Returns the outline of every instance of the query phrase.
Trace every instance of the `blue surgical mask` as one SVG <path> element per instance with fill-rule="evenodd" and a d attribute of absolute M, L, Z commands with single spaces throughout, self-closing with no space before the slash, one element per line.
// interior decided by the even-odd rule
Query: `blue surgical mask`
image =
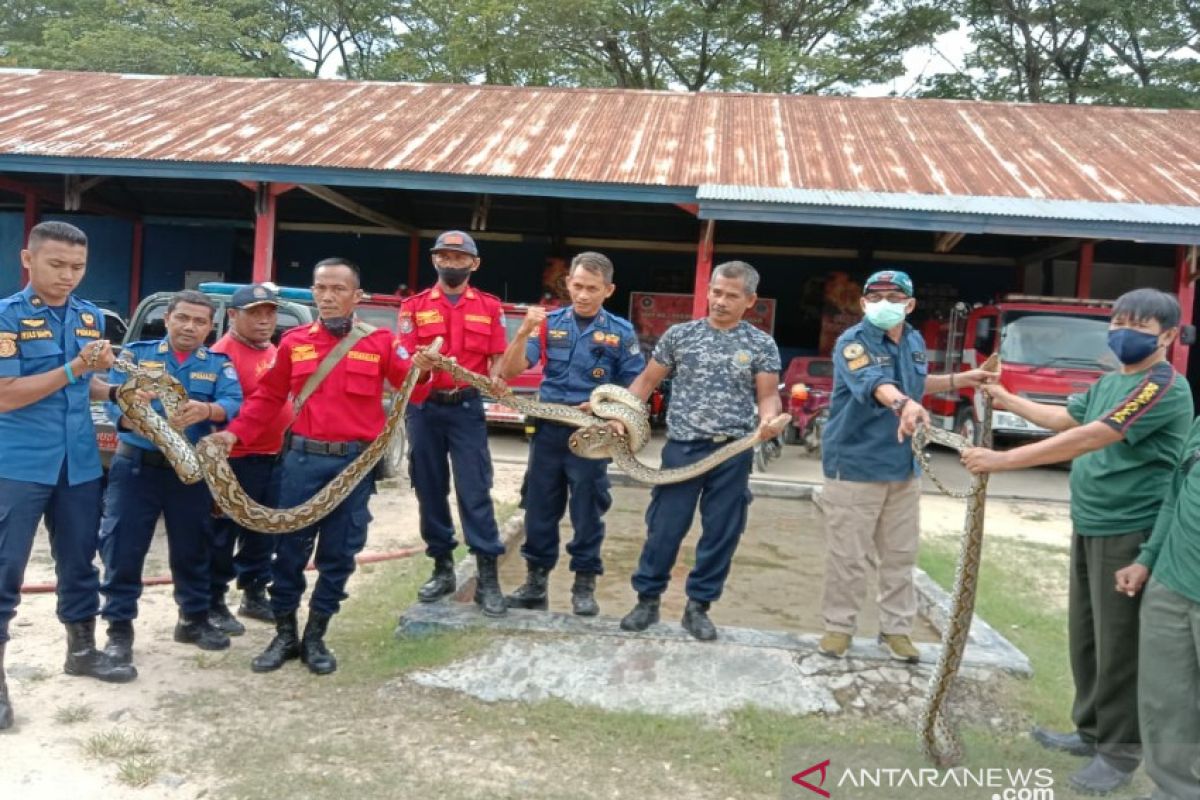
<path fill-rule="evenodd" d="M 885 300 L 866 303 L 865 315 L 867 320 L 877 327 L 886 331 L 891 329 L 903 321 L 906 315 L 906 303 L 896 303 Z"/>
<path fill-rule="evenodd" d="M 1119 328 L 1108 331 L 1108 345 L 1121 363 L 1127 366 L 1137 364 L 1154 354 L 1160 346 L 1157 335 L 1128 328 Z"/>

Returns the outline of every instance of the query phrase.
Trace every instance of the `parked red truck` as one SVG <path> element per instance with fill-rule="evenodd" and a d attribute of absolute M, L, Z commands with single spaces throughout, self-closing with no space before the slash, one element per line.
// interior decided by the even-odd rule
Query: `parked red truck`
<path fill-rule="evenodd" d="M 999 349 L 1002 365 L 1002 384 L 1012 392 L 1038 402 L 1065 405 L 1069 395 L 1087 390 L 1102 374 L 1117 368 L 1118 362 L 1106 344 L 1112 301 L 1021 295 L 1008 295 L 996 303 L 970 308 L 960 302 L 948 320 L 929 321 L 922 330 L 929 350 L 930 374 L 978 367 L 989 355 Z M 924 402 L 934 424 L 973 439 L 978 417 L 973 389 L 925 395 Z M 1036 439 L 1052 434 L 995 404 L 992 430 L 999 439 Z"/>

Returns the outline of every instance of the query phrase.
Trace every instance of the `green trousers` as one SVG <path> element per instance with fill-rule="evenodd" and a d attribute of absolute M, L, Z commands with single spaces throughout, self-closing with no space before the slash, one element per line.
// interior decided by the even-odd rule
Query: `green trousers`
<path fill-rule="evenodd" d="M 1200 605 L 1177 593 L 1152 578 L 1145 590 L 1141 607 L 1140 655 L 1142 660 L 1138 678 L 1139 708 L 1147 772 L 1156 784 L 1155 800 L 1200 800 Z"/>
<path fill-rule="evenodd" d="M 1140 596 L 1132 598 L 1115 591 L 1115 572 L 1134 562 L 1148 531 L 1111 536 L 1085 536 L 1075 533 L 1072 542 L 1068 617 L 1069 649 L 1075 689 L 1072 717 L 1082 739 L 1095 743 L 1097 750 L 1112 766 L 1125 771 L 1136 770 L 1141 758 L 1137 697 L 1139 622 Z"/>

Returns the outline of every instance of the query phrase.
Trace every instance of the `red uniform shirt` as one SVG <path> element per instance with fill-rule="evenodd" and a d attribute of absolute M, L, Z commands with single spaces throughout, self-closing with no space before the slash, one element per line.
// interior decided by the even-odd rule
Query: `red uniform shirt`
<path fill-rule="evenodd" d="M 386 423 L 382 402 L 385 379 L 397 388 L 403 381 L 412 362 L 407 353 L 400 349 L 390 329 L 378 329 L 357 342 L 326 377 L 301 408 L 292 430 L 298 435 L 324 441 L 366 441 L 376 439 Z M 228 429 L 241 440 L 254 438 L 262 428 L 272 424 L 280 405 L 290 405 L 327 354 L 340 342 L 319 323 L 294 328 L 283 335 L 274 366 L 263 376 L 254 395 L 243 403 L 241 410 Z"/>
<path fill-rule="evenodd" d="M 211 347 L 210 351 L 227 354 L 235 367 L 244 397 L 249 398 L 255 391 L 262 377 L 274 364 L 278 350 L 274 344 L 268 343 L 266 347 L 261 349 L 249 345 L 234 337 L 232 332 L 228 332 Z M 250 438 L 238 442 L 231 451 L 230 458 L 249 455 L 274 455 L 281 449 L 284 432 L 291 423 L 293 416 L 291 403 L 284 403 L 280 407 L 273 421 L 251 433 Z"/>
<path fill-rule="evenodd" d="M 435 286 L 403 301 L 399 322 L 401 343 L 410 354 L 429 344 L 439 335 L 445 339 L 440 354 L 454 357 L 463 368 L 485 375 L 489 373 L 489 357 L 504 353 L 507 341 L 501 302 L 494 296 L 469 286 L 455 304 L 451 304 L 440 288 Z M 454 389 L 457 385 L 452 376 L 442 371 L 435 371 L 432 381 L 416 387 L 412 397 L 414 403 L 423 403 L 431 390 Z"/>

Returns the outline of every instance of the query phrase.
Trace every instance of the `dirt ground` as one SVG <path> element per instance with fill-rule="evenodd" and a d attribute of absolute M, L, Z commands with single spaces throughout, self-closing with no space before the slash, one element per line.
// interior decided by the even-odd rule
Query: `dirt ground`
<path fill-rule="evenodd" d="M 15 728 L 0 734 L 0 797 L 78 800 L 95 797 L 182 798 L 230 796 L 221 790 L 228 778 L 225 764 L 167 758 L 149 785 L 135 790 L 119 777 L 121 768 L 137 774 L 137 740 L 110 747 L 133 757 L 105 756 L 103 737 L 115 730 L 134 731 L 135 740 L 144 737 L 160 755 L 187 751 L 187 746 L 214 737 L 227 741 L 251 735 L 265 717 L 264 702 L 284 708 L 302 735 L 308 693 L 317 679 L 299 675 L 264 691 L 261 679 L 242 666 L 270 640 L 271 627 L 252 621 L 226 654 L 210 654 L 170 641 L 176 613 L 169 586 L 147 588 L 141 602 L 135 660 L 140 674 L 137 682 L 119 687 L 61 674 L 65 635 L 55 619 L 53 594 L 26 595 L 13 623 L 7 658 L 10 688 L 17 719 Z M 434 762 L 429 780 L 436 778 L 439 737 L 470 749 L 470 760 L 507 769 L 523 761 L 531 774 L 547 766 L 538 752 L 521 753 L 514 763 L 512 741 L 496 736 L 470 737 L 452 715 L 387 729 L 412 744 L 411 759 L 426 751 Z M 994 502 L 988 508 L 987 530 L 991 536 L 1011 536 L 1061 546 L 1069 540 L 1065 506 Z M 366 553 L 381 553 L 418 545 L 416 501 L 406 485 L 383 488 L 371 503 L 374 517 Z M 636 555 L 636 538 L 648 493 L 622 489 L 612 522 L 623 529 L 606 582 L 627 589 L 628 569 Z M 923 527 L 928 535 L 950 535 L 962 529 L 963 503 L 928 495 L 923 502 Z M 779 560 L 768 534 L 786 535 L 785 520 L 753 518 L 742 556 L 746 562 Z M 780 618 L 797 625 L 809 618 L 819 588 L 814 586 L 776 598 Z M 523 466 L 497 464 L 494 497 L 498 504 L 513 504 L 517 498 Z M 54 580 L 45 537 L 40 535 L 26 577 L 27 584 Z M 166 573 L 163 537 L 156 537 L 146 574 Z M 349 588 L 351 606 L 371 582 L 370 568 L 357 572 Z M 624 614 L 623 595 L 601 595 L 606 615 Z M 415 692 L 406 699 L 418 707 L 432 703 L 426 693 Z M 279 764 L 265 763 L 247 766 L 269 775 Z M 730 591 L 732 601 L 755 587 L 749 584 Z M 685 796 L 680 785 L 661 797 Z M 787 576 L 769 562 L 764 569 Z M 498 772 L 486 781 L 503 779 Z"/>

